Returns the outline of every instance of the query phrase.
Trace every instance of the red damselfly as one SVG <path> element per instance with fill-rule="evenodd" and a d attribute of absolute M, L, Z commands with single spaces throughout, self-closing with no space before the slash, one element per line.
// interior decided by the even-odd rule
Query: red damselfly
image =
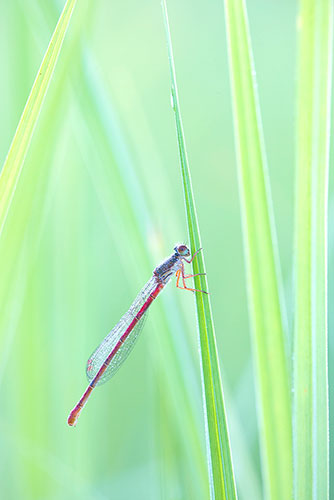
<path fill-rule="evenodd" d="M 187 287 L 185 280 L 200 274 L 190 275 L 185 275 L 184 268 L 184 262 L 191 263 L 195 256 L 202 249 L 197 250 L 189 260 L 186 258 L 191 256 L 188 246 L 181 244 L 175 246 L 174 253 L 153 270 L 153 275 L 140 292 L 128 310 L 116 325 L 97 348 L 88 360 L 86 368 L 86 372 L 89 384 L 86 390 L 76 406 L 72 410 L 68 418 L 68 424 L 71 426 L 75 425 L 81 411 L 93 390 L 96 386 L 104 383 L 112 377 L 126 358 L 132 349 L 144 324 L 146 313 L 149 307 L 175 273 L 176 277 L 176 286 L 179 288 L 196 292 L 208 293 L 205 291 Z M 182 280 L 182 286 L 180 286 L 180 280 Z"/>

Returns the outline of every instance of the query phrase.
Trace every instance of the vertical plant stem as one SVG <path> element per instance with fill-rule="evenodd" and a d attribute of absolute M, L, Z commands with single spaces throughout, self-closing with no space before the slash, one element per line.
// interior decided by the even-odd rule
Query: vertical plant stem
<path fill-rule="evenodd" d="M 301 0 L 298 24 L 299 28 L 297 123 L 297 175 L 295 247 L 296 307 L 294 358 L 294 470 L 295 498 L 299 500 L 313 499 L 324 500 L 329 499 L 328 390 L 327 333 L 327 203 L 331 86 L 333 49 L 333 0 Z"/>
<path fill-rule="evenodd" d="M 255 76 L 245 3 L 241 0 L 225 0 L 225 7 L 231 81 L 238 167 L 238 173 L 247 275 L 249 309 L 252 323 L 254 351 L 257 371 L 257 385 L 261 443 L 261 452 L 266 496 L 273 500 L 292 499 L 292 437 L 290 387 L 285 349 L 280 289 L 280 275 L 278 271 L 276 235 L 271 206 L 271 196 L 267 176 L 267 168 L 263 142 L 261 120 L 257 101 Z"/>
<path fill-rule="evenodd" d="M 236 499 L 236 492 L 225 411 L 216 342 L 209 295 L 202 293 L 196 292 L 196 301 L 200 343 L 201 364 L 204 393 L 209 472 L 212 498 L 218 500 L 226 499 L 231 500 Z M 180 112 L 172 46 L 166 2 L 162 0 L 162 4 L 166 33 L 171 80 L 172 103 L 175 114 L 176 126 L 186 210 L 190 243 L 192 254 L 201 247 L 201 243 L 190 173 Z M 194 274 L 205 273 L 205 269 L 203 256 L 201 251 L 193 262 L 193 268 Z M 207 290 L 207 281 L 206 276 L 195 276 L 195 288 Z"/>
<path fill-rule="evenodd" d="M 11 203 L 22 169 L 24 162 L 37 121 L 59 56 L 66 32 L 69 25 L 76 0 L 67 0 L 51 39 L 38 72 L 30 94 L 21 117 L 12 142 L 0 176 L 0 237 L 2 232 Z"/>

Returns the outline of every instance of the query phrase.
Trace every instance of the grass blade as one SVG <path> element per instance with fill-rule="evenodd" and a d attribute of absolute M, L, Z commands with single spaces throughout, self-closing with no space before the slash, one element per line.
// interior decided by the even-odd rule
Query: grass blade
<path fill-rule="evenodd" d="M 22 169 L 28 148 L 48 89 L 62 45 L 69 24 L 76 0 L 67 0 L 39 69 L 29 97 L 21 117 L 1 173 L 0 180 L 0 237 L 2 232 L 11 203 Z"/>
<path fill-rule="evenodd" d="M 115 210 L 111 204 L 116 195 L 109 188 L 104 195 L 101 186 L 117 186 L 119 204 L 124 207 L 120 215 L 124 237 L 118 233 L 115 237 L 115 248 L 119 247 L 119 253 L 124 255 L 124 249 L 127 245 L 127 238 L 131 239 L 142 264 L 142 268 L 146 270 L 146 275 L 150 274 L 153 264 L 148 257 L 151 251 L 147 241 L 147 228 L 151 228 L 154 223 L 145 198 L 139 177 L 134 167 L 124 139 L 122 130 L 118 122 L 118 115 L 106 90 L 106 86 L 97 70 L 92 54 L 85 48 L 82 59 L 82 65 L 78 66 L 78 84 L 74 85 L 78 102 L 79 121 L 82 128 L 86 128 L 88 150 L 95 148 L 100 152 L 106 149 L 105 163 L 108 167 L 99 166 L 99 162 L 85 161 L 100 197 L 102 206 L 110 221 L 109 225 L 111 234 L 115 231 Z M 200 420 L 196 411 L 194 391 L 190 389 L 188 380 L 191 369 L 188 363 L 186 373 L 183 368 L 187 356 L 182 346 L 176 344 L 173 332 L 185 327 L 177 325 L 170 311 L 178 308 L 177 304 L 167 304 L 164 295 L 156 307 L 160 307 L 159 322 L 159 341 L 162 345 L 163 356 L 156 352 L 160 373 L 159 377 L 163 378 L 164 368 L 167 373 L 164 395 L 177 403 L 169 402 L 169 411 L 175 403 L 175 413 L 179 417 L 187 414 L 187 422 L 184 426 L 184 420 L 176 423 L 174 431 L 178 433 L 186 443 L 188 458 L 187 462 L 191 468 L 185 475 L 197 478 L 192 480 L 192 486 L 197 490 L 196 498 L 206 499 L 209 495 L 206 467 L 205 453 L 198 427 Z M 129 256 L 125 255 L 124 264 L 124 277 L 129 273 L 128 280 L 132 281 L 133 271 L 129 263 Z M 83 86 L 85 101 L 85 107 L 78 92 L 79 80 Z M 93 116 L 97 117 L 91 132 L 86 125 Z M 108 175 L 99 173 L 101 169 L 107 169 Z M 83 151 L 82 158 L 87 158 L 87 153 Z"/>
<path fill-rule="evenodd" d="M 295 268 L 296 278 L 296 309 L 294 359 L 294 471 L 295 498 L 300 500 L 313 499 L 329 499 L 328 431 L 328 372 L 327 349 L 327 200 L 330 120 L 331 80 L 332 72 L 333 0 L 318 2 L 314 0 L 302 0 L 300 4 L 299 23 L 299 46 L 298 89 L 297 108 L 298 112 L 297 129 L 297 195 L 295 236 L 296 240 Z"/>
<path fill-rule="evenodd" d="M 259 112 L 258 108 L 250 40 L 248 32 L 246 7 L 243 0 L 225 0 L 225 7 L 235 129 L 242 217 L 243 222 L 244 244 L 248 281 L 248 300 L 254 335 L 253 340 L 257 370 L 262 461 L 264 473 L 266 491 L 269 498 L 278 500 L 292 498 L 292 442 L 290 389 L 285 350 L 283 325 L 280 300 L 280 283 L 275 253 L 275 231 L 271 211 L 271 198 L 266 176 L 266 165 Z"/>
<path fill-rule="evenodd" d="M 209 469 L 211 490 L 212 497 L 216 499 L 227 499 L 232 500 L 236 498 L 236 493 L 227 425 L 223 397 L 221 380 L 209 294 L 196 293 L 196 302 L 200 341 L 201 363 L 205 405 L 206 412 L 205 416 L 208 436 Z M 166 33 L 171 79 L 172 102 L 175 115 L 181 169 L 185 200 L 188 228 L 192 254 L 201 247 L 201 242 L 186 150 L 179 105 L 173 55 L 167 9 L 165 0 L 163 0 L 162 4 Z M 205 273 L 205 269 L 203 256 L 201 252 L 193 262 L 193 274 Z M 207 281 L 206 276 L 198 276 L 194 278 L 195 288 L 207 290 Z"/>

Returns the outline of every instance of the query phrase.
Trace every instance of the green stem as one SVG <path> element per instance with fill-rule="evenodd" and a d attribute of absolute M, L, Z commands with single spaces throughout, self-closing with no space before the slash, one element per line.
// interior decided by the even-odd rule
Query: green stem
<path fill-rule="evenodd" d="M 200 341 L 202 378 L 204 390 L 205 414 L 208 439 L 208 456 L 209 472 L 212 498 L 217 500 L 226 499 L 232 500 L 236 498 L 236 492 L 225 411 L 217 350 L 210 301 L 210 296 L 204 293 L 196 292 L 196 299 L 197 313 Z M 190 173 L 181 118 L 170 32 L 166 2 L 162 0 L 162 5 L 166 32 L 171 81 L 172 104 L 175 114 L 176 126 L 186 210 L 190 243 L 192 254 L 201 247 L 201 243 Z M 201 251 L 193 262 L 193 268 L 194 274 L 205 272 L 203 255 Z M 194 280 L 196 289 L 207 290 L 207 281 L 206 276 L 197 276 Z"/>
<path fill-rule="evenodd" d="M 271 197 L 268 180 L 261 121 L 257 98 L 254 66 L 245 4 L 243 0 L 225 0 L 225 7 L 231 81 L 238 167 L 238 174 L 247 276 L 248 298 L 253 335 L 252 340 L 256 364 L 259 419 L 262 463 L 266 495 L 273 500 L 292 499 L 292 437 L 290 385 L 285 348 L 282 307 L 282 299 L 275 227 L 273 219 Z"/>
<path fill-rule="evenodd" d="M 61 49 L 67 29 L 69 25 L 76 0 L 67 0 L 51 39 L 38 72 L 30 94 L 21 117 L 12 142 L 0 176 L 0 237 L 7 217 L 24 162 L 35 128 L 44 101 Z"/>
<path fill-rule="evenodd" d="M 327 202 L 331 87 L 333 49 L 332 45 L 333 29 L 333 0 L 300 0 L 299 24 L 298 89 L 297 154 L 296 226 L 295 230 L 296 246 L 295 264 L 296 282 L 296 309 L 294 359 L 294 470 L 295 498 L 299 500 L 314 499 L 325 500 L 329 498 L 328 431 L 327 303 Z"/>

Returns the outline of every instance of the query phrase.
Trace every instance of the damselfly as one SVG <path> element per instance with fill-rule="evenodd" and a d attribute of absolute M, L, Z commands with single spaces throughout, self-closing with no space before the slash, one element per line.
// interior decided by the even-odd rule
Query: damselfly
<path fill-rule="evenodd" d="M 189 260 L 186 258 L 191 256 L 189 249 L 186 245 L 181 244 L 174 247 L 174 253 L 153 270 L 153 275 L 140 292 L 128 310 L 116 325 L 97 348 L 88 360 L 86 368 L 86 372 L 89 384 L 86 390 L 76 406 L 72 410 L 68 418 L 68 424 L 71 426 L 75 425 L 81 411 L 93 390 L 96 386 L 104 383 L 112 377 L 126 358 L 132 349 L 144 323 L 147 310 L 154 300 L 159 294 L 175 273 L 176 277 L 176 286 L 179 288 L 196 292 L 208 293 L 205 291 L 187 287 L 185 280 L 200 274 L 190 275 L 185 275 L 184 268 L 184 262 L 191 263 L 195 256 L 202 249 L 197 250 Z M 179 284 L 181 279 L 183 287 Z"/>

